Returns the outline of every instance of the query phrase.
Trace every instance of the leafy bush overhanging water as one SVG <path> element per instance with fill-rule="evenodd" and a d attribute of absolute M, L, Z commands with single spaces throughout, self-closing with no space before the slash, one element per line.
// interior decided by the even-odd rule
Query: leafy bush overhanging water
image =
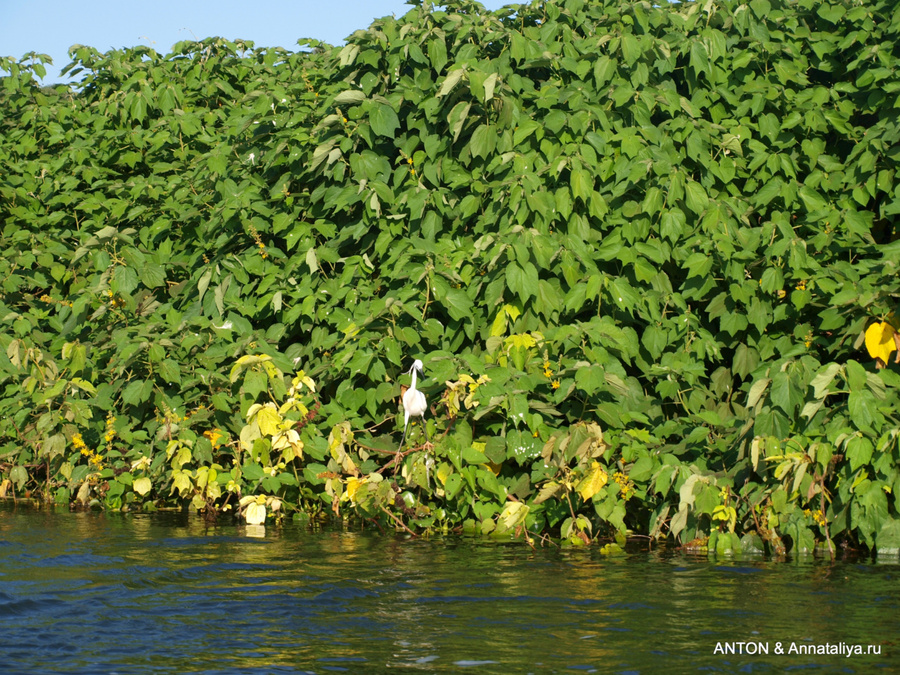
<path fill-rule="evenodd" d="M 534 2 L 489 13 L 476 3 L 458 0 L 437 12 L 427 2 L 356 32 L 339 48 L 310 41 L 297 53 L 216 39 L 180 43 L 166 56 L 144 47 L 104 53 L 77 45 L 70 53 L 77 86 L 39 87 L 43 56 L 4 60 L 0 113 L 0 280 L 0 492 L 117 508 L 186 504 L 212 514 L 231 509 L 252 522 L 325 512 L 374 520 L 379 526 L 550 534 L 578 543 L 633 532 L 716 549 L 810 550 L 845 543 L 888 551 L 900 549 L 899 379 L 893 362 L 900 251 L 893 228 L 900 210 L 900 6 L 893 2 L 718 0 L 672 4 L 615 0 Z M 397 404 L 413 357 L 424 360 L 431 449 L 418 425 L 400 456 Z"/>

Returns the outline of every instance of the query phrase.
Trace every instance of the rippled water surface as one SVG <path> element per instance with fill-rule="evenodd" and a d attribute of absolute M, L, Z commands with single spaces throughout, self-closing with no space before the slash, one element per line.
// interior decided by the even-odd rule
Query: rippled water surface
<path fill-rule="evenodd" d="M 598 672 L 602 673 L 761 672 L 867 673 L 900 671 L 900 565 L 809 560 L 787 562 L 748 559 L 726 562 L 644 551 L 606 560 L 595 550 L 530 549 L 520 544 L 461 539 L 411 539 L 370 533 L 314 532 L 289 526 L 256 539 L 237 526 L 208 527 L 188 516 L 52 512 L 0 504 L 0 673 L 374 673 L 394 671 L 500 673 Z M 882 654 L 844 656 L 789 653 L 792 649 L 830 645 L 874 645 Z"/>

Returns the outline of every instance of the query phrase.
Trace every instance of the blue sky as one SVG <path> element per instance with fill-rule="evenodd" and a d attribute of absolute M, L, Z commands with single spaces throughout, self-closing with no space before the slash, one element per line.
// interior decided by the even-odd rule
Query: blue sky
<path fill-rule="evenodd" d="M 0 55 L 18 58 L 30 51 L 51 55 L 54 66 L 49 67 L 45 83 L 60 82 L 59 70 L 69 62 L 68 49 L 73 44 L 87 45 L 104 52 L 110 49 L 141 45 L 147 45 L 165 55 L 176 42 L 215 36 L 251 40 L 259 47 L 279 46 L 295 50 L 298 38 L 311 37 L 333 44 L 341 44 L 354 30 L 367 27 L 374 18 L 393 14 L 400 17 L 412 8 L 402 0 L 270 0 L 252 5 L 245 0 L 92 0 L 78 3 L 60 0 L 24 1 L 0 0 Z M 514 0 L 479 0 L 487 9 L 497 9 Z"/>

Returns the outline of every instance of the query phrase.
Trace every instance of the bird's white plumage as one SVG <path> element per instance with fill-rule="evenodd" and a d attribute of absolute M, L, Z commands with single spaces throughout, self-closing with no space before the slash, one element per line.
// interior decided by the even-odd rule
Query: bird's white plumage
<path fill-rule="evenodd" d="M 408 429 L 409 422 L 411 418 L 422 417 L 424 422 L 424 415 L 427 409 L 427 402 L 424 394 L 416 388 L 417 382 L 417 375 L 423 374 L 423 364 L 421 360 L 416 359 L 413 364 L 409 372 L 412 376 L 412 380 L 410 388 L 403 394 L 402 399 L 404 411 L 404 427 L 403 438 L 401 441 L 401 448 Z"/>

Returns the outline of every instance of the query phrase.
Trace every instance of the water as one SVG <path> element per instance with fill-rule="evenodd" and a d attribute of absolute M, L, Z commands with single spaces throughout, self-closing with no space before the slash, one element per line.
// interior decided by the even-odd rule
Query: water
<path fill-rule="evenodd" d="M 429 673 L 780 673 L 794 670 L 817 673 L 900 672 L 900 565 L 803 560 L 781 563 L 760 558 L 728 561 L 643 551 L 609 559 L 592 550 L 529 549 L 525 545 L 466 539 L 415 539 L 362 532 L 312 532 L 290 526 L 261 538 L 248 537 L 244 527 L 225 525 L 209 528 L 188 516 L 57 512 L 0 505 L 0 673 L 44 674 L 181 673 L 376 673 L 402 671 Z M 793 645 L 878 645 L 882 655 L 776 654 L 776 642 L 787 652 Z"/>

